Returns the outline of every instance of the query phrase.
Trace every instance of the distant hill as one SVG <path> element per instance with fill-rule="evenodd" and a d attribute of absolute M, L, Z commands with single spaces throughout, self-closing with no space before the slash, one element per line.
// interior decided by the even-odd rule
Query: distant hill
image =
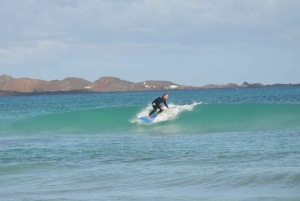
<path fill-rule="evenodd" d="M 87 86 L 93 85 L 91 84 L 93 83 L 80 78 L 67 78 L 61 81 L 59 80 L 46 81 L 38 79 L 20 78 L 16 79 L 11 77 L 11 76 L 6 75 L 2 75 L 1 77 L 0 75 L 0 90 L 5 91 L 29 92 L 38 92 L 59 91 L 67 91 L 72 90 L 83 89 Z"/>
<path fill-rule="evenodd" d="M 230 83 L 225 85 L 217 85 L 211 84 L 200 87 L 180 85 L 169 81 L 148 80 L 146 81 L 136 83 L 124 80 L 114 77 L 102 77 L 95 81 L 96 82 L 91 82 L 81 78 L 69 77 L 62 80 L 55 80 L 47 81 L 38 79 L 22 78 L 14 78 L 8 75 L 2 75 L 0 78 L 0 95 L 4 96 L 5 95 L 33 94 L 74 93 L 86 93 L 99 92 L 122 91 L 136 91 L 159 90 L 174 90 L 197 89 L 213 89 L 236 88 L 250 88 L 273 87 L 281 87 L 300 86 L 300 84 L 283 84 L 265 85 L 258 83 L 250 84 L 245 81 L 242 85 L 238 85 L 234 83 Z"/>
<path fill-rule="evenodd" d="M 5 91 L 12 93 L 13 91 L 16 92 L 29 93 L 50 92 L 79 91 L 92 92 L 115 91 L 131 91 L 152 90 L 179 89 L 185 89 L 192 88 L 181 85 L 176 84 L 172 82 L 166 81 L 146 81 L 138 83 L 135 83 L 114 77 L 102 77 L 94 82 L 91 82 L 80 78 L 70 77 L 63 80 L 55 80 L 47 81 L 38 79 L 20 78 L 14 78 L 5 74 L 0 77 L 0 91 L 4 92 Z"/>
<path fill-rule="evenodd" d="M 91 90 L 98 91 L 130 91 L 134 89 L 134 85 L 136 85 L 132 82 L 131 82 L 119 79 L 120 78 L 110 77 L 102 77 L 94 82 L 91 88 Z"/>

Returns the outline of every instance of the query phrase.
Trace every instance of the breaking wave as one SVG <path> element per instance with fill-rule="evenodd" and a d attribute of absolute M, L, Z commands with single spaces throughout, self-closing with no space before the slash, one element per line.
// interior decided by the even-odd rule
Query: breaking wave
<path fill-rule="evenodd" d="M 48 114 L 42 114 L 10 121 L 9 119 L 3 120 L 0 129 L 2 135 L 25 134 L 85 134 L 118 133 L 124 133 L 128 132 L 133 133 L 211 133 L 234 132 L 273 130 L 293 128 L 300 128 L 300 109 L 299 104 L 279 104 L 257 103 L 227 104 L 205 104 L 195 103 L 184 105 L 169 104 L 170 109 L 167 109 L 158 116 L 153 124 L 138 123 L 137 117 L 146 116 L 152 109 L 151 104 L 146 107 L 135 106 L 98 108 L 65 112 L 59 112 Z"/>

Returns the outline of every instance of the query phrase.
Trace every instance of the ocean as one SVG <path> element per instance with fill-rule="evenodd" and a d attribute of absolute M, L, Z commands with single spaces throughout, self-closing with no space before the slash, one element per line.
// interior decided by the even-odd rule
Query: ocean
<path fill-rule="evenodd" d="M 273 200 L 300 201 L 300 87 L 289 87 L 287 88 L 269 88 L 206 90 L 127 92 L 104 93 L 0 97 L 0 200 L 102 200 L 183 201 L 203 200 L 244 201 Z M 151 101 L 167 92 L 169 95 L 168 103 L 170 108 L 161 113 L 152 125 L 138 122 L 137 118 L 148 114 L 151 109 Z"/>

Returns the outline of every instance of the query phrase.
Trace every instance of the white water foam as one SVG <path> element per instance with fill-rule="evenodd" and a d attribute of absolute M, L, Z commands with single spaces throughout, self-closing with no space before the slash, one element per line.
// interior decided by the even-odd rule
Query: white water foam
<path fill-rule="evenodd" d="M 201 104 L 201 102 L 197 103 L 198 102 L 195 102 L 189 105 L 176 105 L 172 103 L 168 104 L 169 108 L 164 107 L 164 111 L 157 116 L 154 121 L 154 123 L 165 121 L 169 120 L 176 119 L 181 112 L 187 111 L 191 111 L 197 105 Z M 153 110 L 152 105 L 149 105 L 136 114 L 136 118 L 134 118 L 129 122 L 135 123 L 140 121 L 136 120 L 140 117 L 146 116 Z"/>

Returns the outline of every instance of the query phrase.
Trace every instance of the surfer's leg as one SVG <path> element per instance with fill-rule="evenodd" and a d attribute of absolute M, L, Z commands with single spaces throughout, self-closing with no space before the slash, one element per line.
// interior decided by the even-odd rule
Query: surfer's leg
<path fill-rule="evenodd" d="M 161 113 L 162 111 L 163 113 L 164 108 L 162 107 L 158 108 L 160 109 L 158 113 L 157 114 Z"/>
<path fill-rule="evenodd" d="M 157 111 L 157 106 L 156 108 L 153 104 L 153 110 L 148 116 L 149 120 L 150 118 L 150 116 Z"/>

